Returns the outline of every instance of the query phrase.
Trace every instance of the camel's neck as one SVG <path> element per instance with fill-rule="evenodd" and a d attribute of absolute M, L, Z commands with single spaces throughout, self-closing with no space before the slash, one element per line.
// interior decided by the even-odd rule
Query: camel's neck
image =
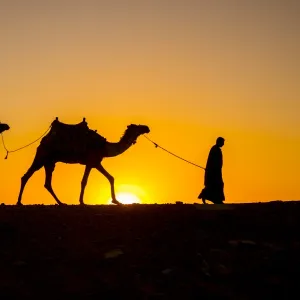
<path fill-rule="evenodd" d="M 112 157 L 117 156 L 121 154 L 131 147 L 137 138 L 137 136 L 133 136 L 126 133 L 125 133 L 123 137 L 121 138 L 119 142 L 115 143 L 106 142 L 106 147 L 105 145 L 106 150 L 105 153 L 105 157 Z"/>

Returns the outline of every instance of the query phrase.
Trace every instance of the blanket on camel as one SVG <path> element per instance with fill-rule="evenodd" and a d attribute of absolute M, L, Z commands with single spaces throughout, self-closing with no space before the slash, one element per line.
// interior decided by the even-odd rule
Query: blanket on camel
<path fill-rule="evenodd" d="M 91 150 L 100 148 L 104 146 L 106 139 L 95 131 L 90 129 L 84 117 L 83 121 L 77 124 L 67 124 L 60 122 L 57 117 L 51 124 L 51 128 L 49 132 L 41 141 L 41 146 L 45 146 L 50 150 L 61 153 L 77 154 L 84 153 Z"/>

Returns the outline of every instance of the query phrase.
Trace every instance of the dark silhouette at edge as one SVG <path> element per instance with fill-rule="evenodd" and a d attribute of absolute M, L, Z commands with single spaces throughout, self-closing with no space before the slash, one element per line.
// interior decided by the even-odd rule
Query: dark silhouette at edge
<path fill-rule="evenodd" d="M 205 172 L 204 183 L 204 187 L 200 194 L 199 193 L 198 199 L 202 199 L 203 204 L 206 204 L 206 199 L 216 204 L 223 204 L 223 201 L 225 201 L 224 188 L 224 184 L 222 174 L 223 158 L 221 148 L 224 145 L 225 139 L 221 137 L 218 137 L 214 146 L 210 150 L 207 161 Z"/>
<path fill-rule="evenodd" d="M 1 123 L 0 121 L 0 133 L 4 132 L 5 131 L 10 129 L 10 126 L 4 123 Z"/>

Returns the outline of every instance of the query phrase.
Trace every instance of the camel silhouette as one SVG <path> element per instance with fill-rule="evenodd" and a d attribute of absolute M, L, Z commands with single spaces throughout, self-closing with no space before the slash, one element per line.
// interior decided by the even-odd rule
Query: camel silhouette
<path fill-rule="evenodd" d="M 0 133 L 4 132 L 5 131 L 10 129 L 9 125 L 8 125 L 4 123 L 1 123 L 0 121 Z"/>
<path fill-rule="evenodd" d="M 38 170 L 44 166 L 45 172 L 45 182 L 44 186 L 50 193 L 59 205 L 64 205 L 57 197 L 52 188 L 52 176 L 56 162 L 61 162 L 69 164 L 80 164 L 85 165 L 85 169 L 81 184 L 81 190 L 79 200 L 80 205 L 84 205 L 84 193 L 85 189 L 91 169 L 95 168 L 107 178 L 111 187 L 111 196 L 113 204 L 122 205 L 116 198 L 114 184 L 114 177 L 107 172 L 101 164 L 104 157 L 113 157 L 121 154 L 132 146 L 140 135 L 150 132 L 149 127 L 144 125 L 138 125 L 132 124 L 128 126 L 123 135 L 118 142 L 114 143 L 109 142 L 95 131 L 88 128 L 85 117 L 82 122 L 77 124 L 67 124 L 60 122 L 57 117 L 52 123 L 50 131 L 41 141 L 37 149 L 33 163 L 21 179 L 21 185 L 17 205 L 22 205 L 21 201 L 23 192 L 26 184 L 31 176 Z"/>

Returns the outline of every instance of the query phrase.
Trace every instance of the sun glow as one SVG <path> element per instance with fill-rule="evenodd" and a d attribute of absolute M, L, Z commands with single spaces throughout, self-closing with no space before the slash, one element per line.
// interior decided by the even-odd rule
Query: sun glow
<path fill-rule="evenodd" d="M 121 193 L 117 193 L 116 197 L 118 201 L 122 203 L 122 204 L 126 204 L 141 203 L 140 199 L 135 195 L 135 194 L 127 192 L 119 192 Z"/>
<path fill-rule="evenodd" d="M 115 189 L 116 191 L 116 199 L 123 204 L 143 203 L 147 203 L 147 195 L 143 188 L 142 189 L 139 185 L 131 184 L 118 184 Z M 111 204 L 112 200 L 111 196 L 110 198 L 109 196 L 108 204 Z"/>

